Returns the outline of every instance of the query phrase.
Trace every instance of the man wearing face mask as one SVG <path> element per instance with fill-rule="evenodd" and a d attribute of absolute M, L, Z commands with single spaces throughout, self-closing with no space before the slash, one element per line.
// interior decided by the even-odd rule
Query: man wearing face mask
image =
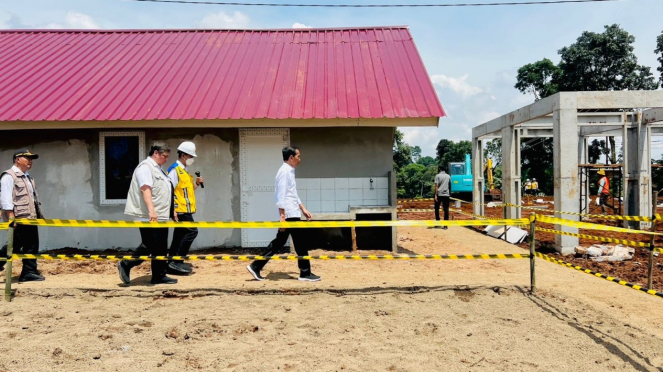
<path fill-rule="evenodd" d="M 186 141 L 180 144 L 178 148 L 178 160 L 168 168 L 168 175 L 174 188 L 175 198 L 174 207 L 178 217 L 178 221 L 194 221 L 193 215 L 196 211 L 196 204 L 195 191 L 204 181 L 202 177 L 195 178 L 188 173 L 188 167 L 192 165 L 196 156 L 196 148 L 193 142 Z M 174 228 L 173 239 L 169 251 L 169 256 L 182 256 L 187 255 L 192 244 L 198 233 L 197 228 Z M 192 269 L 191 265 L 182 261 L 171 261 L 168 266 L 168 273 L 176 275 L 188 275 L 192 273 Z"/>

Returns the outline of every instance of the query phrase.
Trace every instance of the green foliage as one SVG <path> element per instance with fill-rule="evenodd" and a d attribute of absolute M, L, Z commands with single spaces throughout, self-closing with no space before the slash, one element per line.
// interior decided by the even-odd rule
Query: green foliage
<path fill-rule="evenodd" d="M 590 164 L 597 164 L 601 156 L 608 153 L 605 140 L 600 140 L 594 139 L 588 146 L 588 160 Z"/>
<path fill-rule="evenodd" d="M 439 141 L 437 148 L 437 161 L 439 165 L 441 165 L 444 170 L 448 172 L 449 164 L 451 162 L 464 162 L 466 154 L 471 154 L 472 149 L 472 145 L 471 141 L 460 141 L 456 143 L 445 139 Z"/>
<path fill-rule="evenodd" d="M 559 50 L 560 63 L 556 66 L 546 59 L 530 64 L 525 65 L 518 70 L 517 82 L 515 88 L 525 94 L 530 93 L 534 95 L 535 100 L 546 97 L 561 91 L 597 91 L 620 90 L 656 90 L 659 85 L 648 67 L 637 63 L 637 58 L 634 53 L 634 46 L 635 38 L 616 24 L 605 26 L 604 33 L 583 32 L 574 44 Z M 659 37 L 661 46 L 656 52 L 663 51 L 663 37 Z"/>
<path fill-rule="evenodd" d="M 541 139 L 527 140 L 521 144 L 521 158 L 522 164 L 521 169 L 521 173 L 523 180 L 523 185 L 527 178 L 536 178 L 538 185 L 540 191 L 548 195 L 552 195 L 554 187 L 554 182 L 553 173 L 554 169 L 553 164 L 553 138 L 543 138 Z"/>
<path fill-rule="evenodd" d="M 401 169 L 406 166 L 412 162 L 412 148 L 407 144 L 403 142 L 403 133 L 396 129 L 394 138 L 393 151 L 393 155 L 394 169 L 397 173 Z"/>
<path fill-rule="evenodd" d="M 558 88 L 552 79 L 559 79 L 559 75 L 562 71 L 551 60 L 544 58 L 543 60 L 525 65 L 518 69 L 516 88 L 523 93 L 530 93 L 534 95 L 536 102 L 541 98 L 549 96 L 557 92 Z"/>
<path fill-rule="evenodd" d="M 495 167 L 502 162 L 502 143 L 501 139 L 495 139 L 488 142 L 487 140 L 484 151 L 484 158 L 491 158 L 493 161 L 493 167 Z"/>
<path fill-rule="evenodd" d="M 426 156 L 418 159 L 417 164 L 419 164 L 423 165 L 427 167 L 433 165 L 435 165 L 436 167 L 437 163 L 436 161 L 433 157 L 427 156 Z"/>
<path fill-rule="evenodd" d="M 659 61 L 660 65 L 657 69 L 661 75 L 660 76 L 660 84 L 663 85 L 663 31 L 657 38 L 657 46 L 655 50 L 655 53 L 659 55 L 657 59 Z"/>
<path fill-rule="evenodd" d="M 412 161 L 416 163 L 418 163 L 418 162 L 421 157 L 421 148 L 418 146 L 413 146 L 415 147 L 411 147 L 411 153 Z"/>

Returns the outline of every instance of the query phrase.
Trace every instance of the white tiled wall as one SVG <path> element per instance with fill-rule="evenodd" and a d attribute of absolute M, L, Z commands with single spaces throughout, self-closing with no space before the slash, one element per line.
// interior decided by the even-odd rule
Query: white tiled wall
<path fill-rule="evenodd" d="M 311 213 L 318 213 L 349 212 L 349 206 L 389 206 L 388 177 L 368 177 L 366 178 L 296 178 L 298 194 L 302 202 Z"/>

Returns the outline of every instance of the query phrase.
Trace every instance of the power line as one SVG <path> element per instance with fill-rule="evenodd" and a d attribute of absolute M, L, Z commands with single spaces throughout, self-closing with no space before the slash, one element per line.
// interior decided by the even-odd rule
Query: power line
<path fill-rule="evenodd" d="M 234 2 L 218 2 L 199 0 L 130 0 L 141 2 L 168 3 L 183 4 L 206 5 L 241 6 L 256 6 L 279 7 L 313 7 L 336 8 L 403 8 L 408 7 L 412 8 L 435 7 L 473 7 L 496 6 L 540 5 L 579 3 L 612 2 L 625 0 L 560 0 L 538 1 L 514 2 L 505 2 L 501 3 L 497 2 L 489 3 L 463 3 L 441 4 L 306 4 L 284 3 L 256 3 Z"/>

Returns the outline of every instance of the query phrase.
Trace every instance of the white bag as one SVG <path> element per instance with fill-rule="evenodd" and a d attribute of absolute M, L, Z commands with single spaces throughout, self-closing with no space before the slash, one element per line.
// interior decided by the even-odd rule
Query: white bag
<path fill-rule="evenodd" d="M 595 200 L 595 205 L 598 206 L 600 205 L 600 198 L 598 195 Z"/>

